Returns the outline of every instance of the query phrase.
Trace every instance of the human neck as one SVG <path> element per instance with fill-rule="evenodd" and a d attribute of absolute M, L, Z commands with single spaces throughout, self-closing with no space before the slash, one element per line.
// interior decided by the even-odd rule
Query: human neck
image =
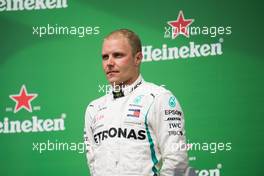
<path fill-rule="evenodd" d="M 138 73 L 136 76 L 129 79 L 124 82 L 123 82 L 116 84 L 115 82 L 111 84 L 114 89 L 117 89 L 124 88 L 133 84 L 134 82 L 135 84 L 135 82 L 138 78 L 140 74 Z"/>

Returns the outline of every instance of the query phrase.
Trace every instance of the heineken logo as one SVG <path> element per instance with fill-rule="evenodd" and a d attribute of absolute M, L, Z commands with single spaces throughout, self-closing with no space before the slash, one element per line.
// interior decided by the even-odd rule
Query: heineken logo
<path fill-rule="evenodd" d="M 0 0 L 0 12 L 3 11 L 15 11 L 30 10 L 34 10 L 51 9 L 62 8 L 66 8 L 68 7 L 67 2 L 67 0 Z"/>
<path fill-rule="evenodd" d="M 195 20 L 191 19 L 185 19 L 182 11 L 180 11 L 178 16 L 177 19 L 178 20 L 172 21 L 168 21 L 168 25 L 170 25 L 172 30 L 171 35 L 172 39 L 173 39 L 179 36 L 180 35 L 184 35 L 185 37 L 189 37 L 189 33 L 188 28 L 192 23 Z"/>
<path fill-rule="evenodd" d="M 20 88 L 20 93 L 18 94 L 10 95 L 9 97 L 14 101 L 15 101 L 16 104 L 14 109 L 14 113 L 15 113 L 21 110 L 22 109 L 24 109 L 28 111 L 28 112 L 32 112 L 32 110 L 31 101 L 35 99 L 38 95 L 34 93 L 28 93 L 25 85 L 22 85 L 21 90 Z"/>
<path fill-rule="evenodd" d="M 165 44 L 164 44 L 159 48 L 155 48 L 151 45 L 144 46 L 142 47 L 143 59 L 142 61 L 145 62 L 155 61 L 168 60 L 180 59 L 197 58 L 202 57 L 213 56 L 222 55 L 223 53 L 222 46 L 223 40 L 221 37 L 218 43 L 210 43 L 212 44 L 206 43 L 202 44 L 198 44 L 194 42 L 189 42 L 189 45 L 177 46 L 173 47 L 169 47 Z"/>
<path fill-rule="evenodd" d="M 166 22 L 164 34 L 164 38 L 175 39 L 181 36 L 188 38 L 191 36 L 197 35 L 201 35 L 213 37 L 227 35 L 231 35 L 232 33 L 232 27 L 230 26 L 225 26 L 217 25 L 211 26 L 203 25 L 199 26 L 195 26 L 193 18 L 185 19 L 183 11 L 180 11 L 176 20 L 171 20 Z"/>
<path fill-rule="evenodd" d="M 48 119 L 40 119 L 40 118 L 36 116 L 31 116 L 33 117 L 29 120 L 11 120 L 7 117 L 5 117 L 3 121 L 0 121 L 0 133 L 22 133 L 37 132 L 41 132 L 60 131 L 65 130 L 64 120 L 66 116 L 66 114 L 61 114 L 61 116 L 57 118 L 52 119 L 46 118 Z"/>
<path fill-rule="evenodd" d="M 33 93 L 27 89 L 26 85 L 22 85 L 19 91 L 19 93 L 9 95 L 9 97 L 12 101 L 14 103 L 14 107 L 8 107 L 5 109 L 7 114 L 8 113 L 10 114 L 9 115 L 2 118 L 4 119 L 0 119 L 0 133 L 21 133 L 38 132 L 42 132 L 61 131 L 65 130 L 65 126 L 64 121 L 66 117 L 66 113 L 62 113 L 56 118 L 41 118 L 37 116 L 34 112 L 36 111 L 40 111 L 42 107 L 38 106 L 34 106 L 31 104 L 35 104 L 34 101 L 39 95 L 37 93 Z M 25 112 L 26 113 L 26 117 L 24 117 Z M 7 116 L 12 116 L 11 118 Z M 10 113 L 11 111 L 12 115 Z M 32 116 L 30 115 L 33 114 Z"/>
<path fill-rule="evenodd" d="M 142 46 L 143 62 L 159 61 L 168 60 L 184 59 L 193 58 L 201 58 L 211 56 L 218 56 L 223 55 L 223 47 L 222 47 L 224 40 L 222 36 L 226 35 L 231 35 L 232 31 L 232 26 L 193 26 L 194 22 L 194 18 L 185 18 L 183 11 L 179 11 L 177 19 L 167 21 L 165 26 L 164 37 L 165 39 L 169 39 L 177 41 L 176 38 L 182 37 L 188 40 L 194 35 L 198 35 L 209 36 L 214 39 L 214 42 L 199 43 L 192 40 L 184 44 L 179 45 L 179 43 L 173 44 L 169 44 L 173 46 L 169 46 L 165 43 L 160 46 L 156 47 L 149 45 Z M 215 41 L 215 36 L 220 36 L 222 37 Z"/>

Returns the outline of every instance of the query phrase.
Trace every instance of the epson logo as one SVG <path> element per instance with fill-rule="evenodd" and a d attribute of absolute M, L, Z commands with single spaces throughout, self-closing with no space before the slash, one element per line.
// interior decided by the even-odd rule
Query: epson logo
<path fill-rule="evenodd" d="M 181 116 L 182 114 L 182 112 L 177 110 L 165 110 L 165 115 L 177 115 Z"/>

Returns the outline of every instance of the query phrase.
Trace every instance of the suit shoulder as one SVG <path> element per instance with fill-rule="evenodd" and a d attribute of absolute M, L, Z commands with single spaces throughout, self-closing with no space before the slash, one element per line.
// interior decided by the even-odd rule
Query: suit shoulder
<path fill-rule="evenodd" d="M 96 111 L 102 107 L 106 104 L 107 95 L 103 95 L 105 96 L 102 96 L 98 98 L 91 101 L 88 105 L 86 109 L 86 114 L 89 110 L 90 112 L 91 113 L 92 113 Z"/>
<path fill-rule="evenodd" d="M 158 95 L 171 94 L 172 94 L 171 91 L 165 88 L 164 85 L 160 85 L 160 86 L 153 83 L 147 82 L 146 81 L 144 89 L 149 93 L 151 93 L 158 96 Z"/>

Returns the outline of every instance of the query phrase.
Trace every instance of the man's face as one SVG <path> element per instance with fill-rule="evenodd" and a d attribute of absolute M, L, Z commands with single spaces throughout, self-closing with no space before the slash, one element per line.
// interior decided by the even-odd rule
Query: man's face
<path fill-rule="evenodd" d="M 109 38 L 105 39 L 103 44 L 102 51 L 102 61 L 103 69 L 110 84 L 120 85 L 121 84 L 130 84 L 134 82 L 138 75 L 138 67 L 140 63 L 142 54 L 138 53 L 133 56 L 131 47 L 127 39 L 121 36 L 110 36 Z"/>

